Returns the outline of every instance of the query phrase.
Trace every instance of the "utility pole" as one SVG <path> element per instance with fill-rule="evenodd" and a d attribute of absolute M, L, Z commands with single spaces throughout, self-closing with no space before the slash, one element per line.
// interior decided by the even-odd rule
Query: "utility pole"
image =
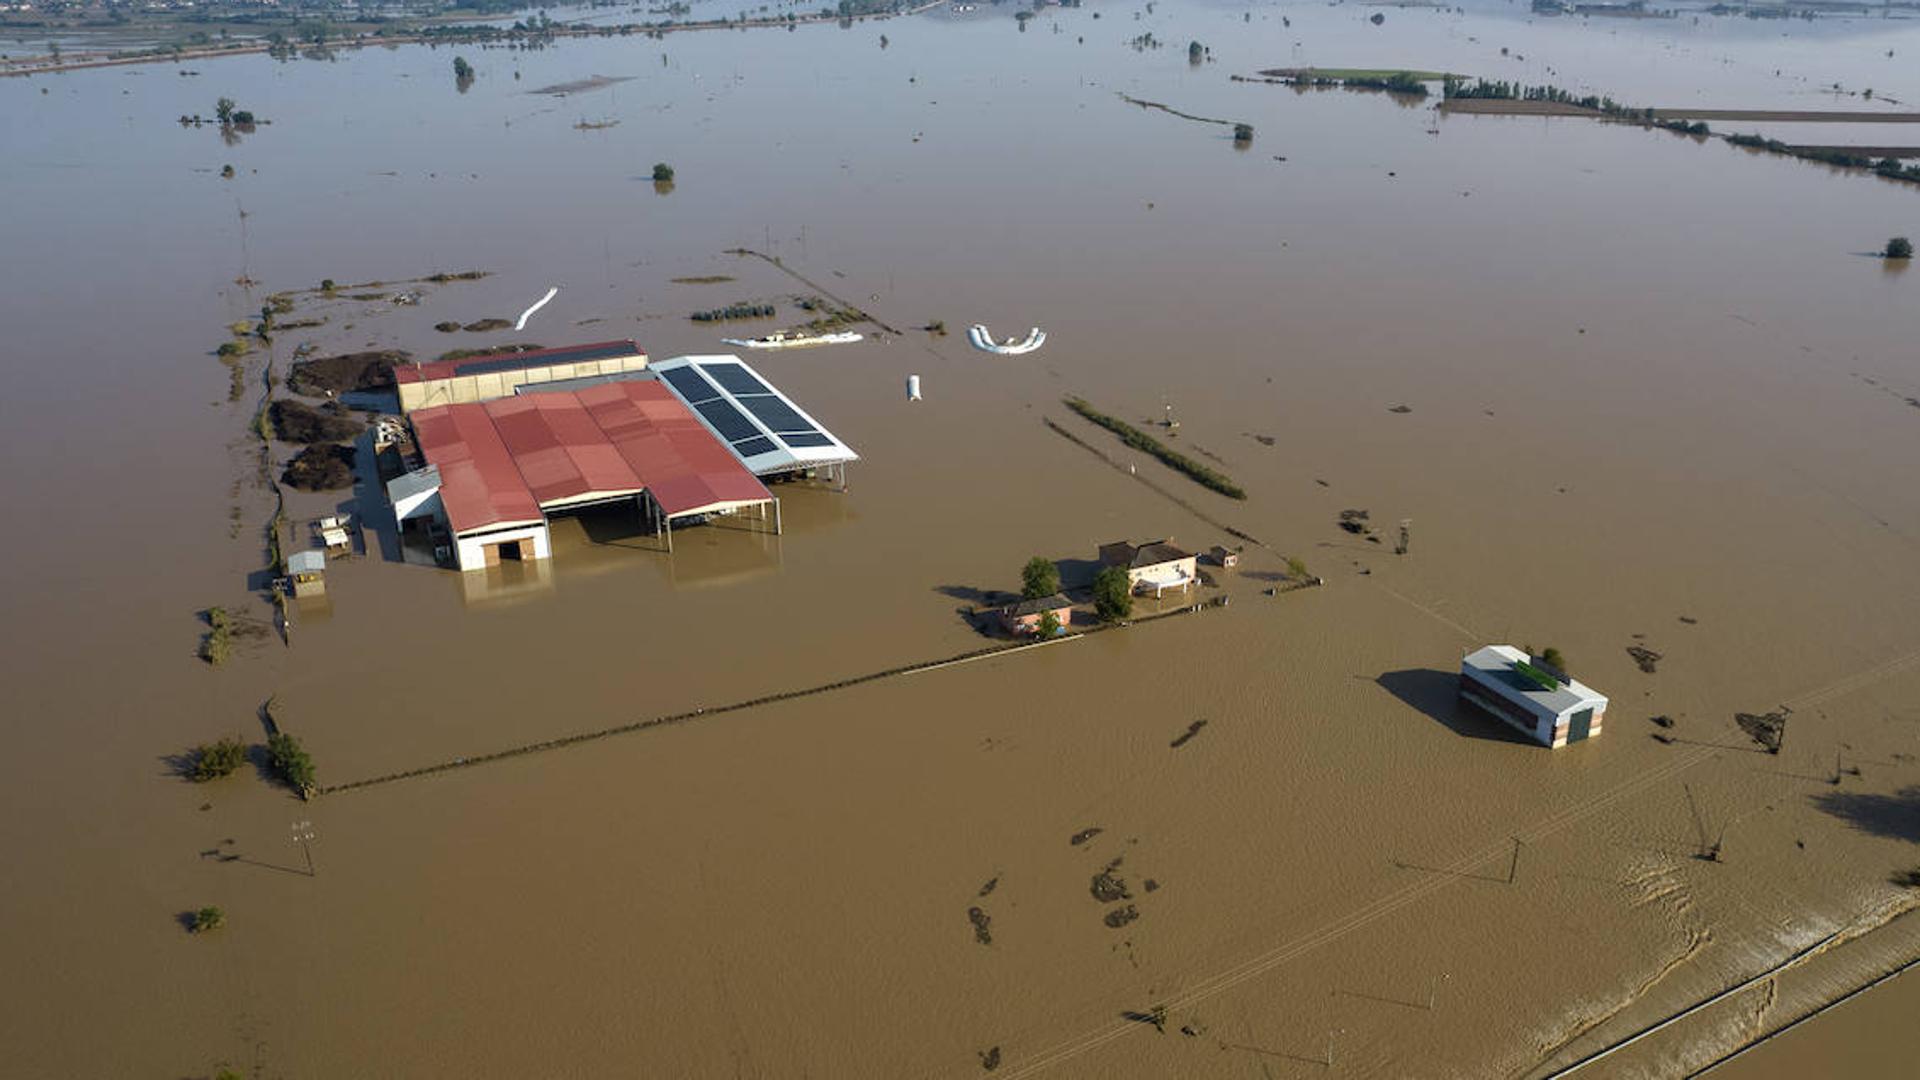
<path fill-rule="evenodd" d="M 305 856 L 307 868 L 306 872 L 309 877 L 317 876 L 314 867 L 309 846 L 315 835 L 310 821 L 303 820 L 295 823 L 291 826 L 292 842 L 299 845 L 302 849 Z"/>

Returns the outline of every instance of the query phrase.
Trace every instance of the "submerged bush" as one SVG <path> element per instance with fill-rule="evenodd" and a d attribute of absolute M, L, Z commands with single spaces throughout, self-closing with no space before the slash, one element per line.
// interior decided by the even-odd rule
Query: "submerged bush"
<path fill-rule="evenodd" d="M 245 760 L 246 748 L 238 737 L 226 736 L 210 744 L 201 744 L 193 748 L 189 777 L 196 782 L 205 782 L 227 776 L 236 771 Z"/>
<path fill-rule="evenodd" d="M 310 798 L 316 791 L 315 768 L 310 757 L 293 735 L 277 732 L 269 737 L 267 744 L 270 764 L 275 772 L 304 799 Z"/>

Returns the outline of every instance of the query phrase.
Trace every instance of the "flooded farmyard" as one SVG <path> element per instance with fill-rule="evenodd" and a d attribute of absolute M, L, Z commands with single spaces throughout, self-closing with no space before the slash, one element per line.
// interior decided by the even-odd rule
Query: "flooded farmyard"
<path fill-rule="evenodd" d="M 330 60 L 238 55 L 0 78 L 6 350 L 4 489 L 12 506 L 4 821 L 10 980 L 0 1038 L 30 1075 L 1294 1076 L 1682 1075 L 1710 1065 L 1920 956 L 1911 871 L 1920 864 L 1920 491 L 1920 279 L 1882 245 L 1920 230 L 1920 184 L 1769 148 L 1920 144 L 1913 11 L 1812 18 L 1547 16 L 1516 6 L 1100 5 L 947 5 L 909 17 L 730 31 L 335 49 Z M 691 507 L 668 552 L 644 500 L 539 509 L 548 555 L 464 571 L 389 500 L 395 462 L 374 452 L 381 417 L 412 431 L 384 376 L 458 351 L 632 342 L 653 369 L 678 356 L 734 355 L 858 459 L 813 477 L 760 476 L 779 520 Z M 1438 73 L 1606 97 L 1623 109 L 1871 112 L 1870 122 L 1711 119 L 1705 136 L 1611 115 L 1497 115 L 1438 109 L 1442 96 L 1256 81 L 1301 69 Z M 1521 647 L 1519 671 L 1605 695 L 1603 727 L 1552 750 L 1460 702 L 1462 657 L 1495 642 Z M 1030 558 L 1054 563 L 1071 608 L 1064 637 L 1000 652 Z M 1130 618 L 1099 621 L 1092 582 L 1113 542 L 1142 574 Z M 292 596 L 293 556 L 326 545 L 325 518 L 345 518 L 319 594 Z M 310 754 L 317 793 L 302 802 L 267 749 L 276 729 Z M 192 749 L 230 735 L 247 749 L 231 776 L 194 783 Z M 777 332 L 861 334 L 857 343 L 754 349 Z M 1200 558 L 1167 578 L 1155 540 Z M 218 123 L 220 97 L 256 120 Z"/>

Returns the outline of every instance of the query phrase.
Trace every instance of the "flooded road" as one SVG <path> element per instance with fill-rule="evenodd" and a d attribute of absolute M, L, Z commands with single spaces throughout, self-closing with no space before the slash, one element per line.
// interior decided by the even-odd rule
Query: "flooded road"
<path fill-rule="evenodd" d="M 1229 82 L 1276 64 L 1412 66 L 1555 84 L 1656 106 L 1867 108 L 1830 85 L 1920 103 L 1920 33 L 1901 21 L 1551 20 L 1419 10 L 1165 5 L 1045 11 L 1022 33 L 1006 11 L 766 32 L 564 41 L 543 50 L 375 48 L 291 65 L 255 57 L 0 81 L 1 315 L 8 327 L 0 482 L 20 522 L 0 570 L 14 630 L 0 667 L 12 753 L 0 767 L 6 941 L 22 972 L 0 998 L 0 1039 L 30 1073 L 276 1076 L 605 1074 L 919 1076 L 1182 1075 L 1411 1074 L 1531 1075 L 1578 1058 L 1911 898 L 1891 877 L 1918 863 L 1920 436 L 1920 275 L 1860 254 L 1920 228 L 1920 190 L 1657 131 L 1543 118 L 1447 117 L 1379 95 Z M 282 375 L 296 347 L 443 349 L 633 337 L 662 359 L 796 321 L 804 284 L 736 248 L 761 250 L 905 333 L 748 359 L 861 454 L 846 491 L 783 488 L 784 536 L 687 529 L 670 560 L 614 514 L 556 522 L 552 564 L 465 577 L 370 554 L 333 565 L 326 605 L 295 608 L 290 647 L 263 633 L 217 669 L 193 656 L 211 604 L 266 620 L 263 531 L 274 511 L 249 427 L 269 354 Z M 1110 539 L 1227 543 L 1225 532 L 1045 428 L 1050 417 L 1259 546 L 1202 594 L 1232 605 L 1047 648 L 301 804 L 252 774 L 188 785 L 166 759 L 225 732 L 257 742 L 266 698 L 334 784 L 978 649 L 964 610 L 989 605 L 1034 553 L 1084 565 Z M 1603 739 L 1553 753 L 1512 742 L 1450 707 L 1459 655 L 1488 641 L 1553 643 L 1613 702 Z M 1608 1059 L 1614 1075 L 1685 1072 L 1913 955 L 1898 920 L 1761 1000 L 1740 999 Z M 1065 394 L 1143 424 L 1175 409 L 1177 440 L 1249 490 L 1243 503 L 1206 492 L 1069 415 Z M 240 401 L 212 350 L 274 294 L 334 281 L 285 319 L 326 319 L 252 352 Z M 175 122 L 225 95 L 269 121 L 237 139 Z M 1411 521 L 1408 556 L 1337 529 L 1340 511 L 1365 508 L 1380 527 Z M 1784 752 L 1760 754 L 1732 717 L 1792 707 Z M 435 323 L 513 316 L 559 285 L 522 334 L 439 333 Z M 775 323 L 696 324 L 688 312 L 761 299 L 784 305 Z M 356 495 L 289 493 L 290 543 Z M 1049 335 L 1025 358 L 973 351 L 962 328 Z M 1242 150 L 1228 129 L 1126 104 L 1121 94 L 1256 127 Z M 1328 585 L 1268 597 L 1291 554 Z M 189 936 L 175 916 L 214 903 L 226 928 Z M 594 75 L 631 77 L 585 94 L 529 94 Z M 482 281 L 344 286 L 486 269 Z M 1090 895 L 1101 871 L 1123 879 L 1130 900 Z M 313 822 L 312 877 L 288 829 Z M 450 71 L 456 52 L 479 71 L 463 94 Z"/>

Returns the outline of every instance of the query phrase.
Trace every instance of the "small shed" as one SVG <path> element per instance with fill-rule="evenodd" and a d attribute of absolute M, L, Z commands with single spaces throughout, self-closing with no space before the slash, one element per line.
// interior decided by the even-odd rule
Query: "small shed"
<path fill-rule="evenodd" d="M 326 565 L 326 553 L 316 548 L 293 553 L 287 560 L 287 566 L 294 596 L 298 598 L 321 595 L 325 592 L 324 574 Z"/>
<path fill-rule="evenodd" d="M 1008 633 L 1018 635 L 1037 635 L 1040 631 L 1040 623 L 1047 613 L 1053 613 L 1063 633 L 1071 620 L 1071 602 L 1064 594 L 1056 593 L 1047 597 L 1025 600 L 1001 608 L 999 614 L 1002 627 Z"/>
<path fill-rule="evenodd" d="M 1555 748 L 1600 735 L 1608 698 L 1511 645 L 1489 645 L 1465 657 L 1461 663 L 1460 700 L 1511 726 L 1544 745 Z"/>
<path fill-rule="evenodd" d="M 1214 545 L 1209 551 L 1210 559 L 1214 564 L 1223 568 L 1232 568 L 1237 566 L 1240 557 L 1237 551 L 1231 550 L 1222 545 Z"/>

